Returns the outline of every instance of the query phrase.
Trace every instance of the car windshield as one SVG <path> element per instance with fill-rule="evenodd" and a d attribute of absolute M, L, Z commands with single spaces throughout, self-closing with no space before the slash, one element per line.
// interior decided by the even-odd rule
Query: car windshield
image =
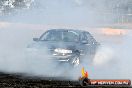
<path fill-rule="evenodd" d="M 40 37 L 41 42 L 42 41 L 60 41 L 73 42 L 77 42 L 79 40 L 79 36 L 78 33 L 77 33 L 73 31 L 49 31 L 45 33 Z"/>

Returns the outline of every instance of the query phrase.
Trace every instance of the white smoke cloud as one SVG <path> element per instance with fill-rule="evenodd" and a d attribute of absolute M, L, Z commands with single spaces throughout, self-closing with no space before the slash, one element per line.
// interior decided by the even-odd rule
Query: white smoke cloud
<path fill-rule="evenodd" d="M 99 47 L 95 56 L 93 60 L 93 64 L 96 66 L 97 64 L 97 66 L 107 64 L 114 58 L 114 49 L 109 48 L 111 47 L 102 46 L 100 47 Z"/>
<path fill-rule="evenodd" d="M 83 4 L 83 0 L 74 0 L 78 5 L 82 5 Z"/>
<path fill-rule="evenodd" d="M 100 47 L 97 52 L 95 56 L 95 57 L 91 63 L 86 59 L 86 63 L 82 63 L 79 67 L 75 68 L 71 68 L 66 64 L 58 64 L 58 65 L 54 63 L 44 59 L 45 57 L 46 59 L 47 55 L 44 55 L 43 59 L 41 58 L 36 59 L 34 58 L 27 58 L 27 52 L 25 52 L 27 45 L 31 43 L 33 37 L 38 36 L 37 32 L 40 32 L 39 27 L 35 30 L 31 29 L 21 29 L 21 25 L 19 29 L 16 29 L 13 25 L 8 27 L 10 28 L 0 29 L 0 42 L 1 40 L 0 47 L 0 71 L 9 72 L 28 73 L 33 75 L 46 76 L 64 76 L 73 79 L 78 79 L 78 78 L 81 74 L 81 68 L 84 67 L 89 73 L 90 78 L 93 79 L 99 78 L 102 79 L 113 79 L 111 78 L 118 79 L 122 78 L 124 79 L 129 78 L 127 79 L 132 79 L 131 59 L 131 54 L 132 46 L 131 48 L 132 43 L 131 40 L 132 36 L 129 36 L 132 34 L 127 34 L 125 37 L 124 35 L 122 41 L 124 42 L 121 44 L 117 44 L 107 40 L 110 40 L 108 39 L 103 38 L 108 41 L 107 42 L 102 40 L 101 45 L 103 42 L 103 46 Z M 51 2 L 50 4 L 51 0 L 41 0 L 41 4 L 43 8 L 45 4 L 47 8 L 44 8 L 36 9 L 30 11 L 22 14 L 21 13 L 15 16 L 12 16 L 10 19 L 16 22 L 23 22 L 27 23 L 27 22 L 40 24 L 38 23 L 47 24 L 53 24 L 57 25 L 59 24 L 63 24 L 65 25 L 66 23 L 71 24 L 82 24 L 86 26 L 90 22 L 92 22 L 92 24 L 96 25 L 96 22 L 94 22 L 94 18 L 98 18 L 98 14 L 93 14 L 89 13 L 91 9 L 82 6 L 76 7 L 72 4 L 71 0 L 59 2 L 59 0 L 55 1 L 52 0 L 52 4 Z M 77 4 L 81 4 L 84 3 L 80 0 L 76 0 Z M 40 12 L 40 9 L 42 9 L 42 12 Z M 114 38 L 113 36 L 113 40 L 117 40 Z"/>
<path fill-rule="evenodd" d="M 122 43 L 117 43 L 110 41 L 107 40 L 109 39 L 103 39 L 108 41 L 106 42 L 102 40 L 101 41 L 103 42 L 99 42 L 102 44 L 97 51 L 97 52 L 93 60 L 89 60 L 87 57 L 84 60 L 85 63 L 81 63 L 79 67 L 75 68 L 73 68 L 67 64 L 60 64 L 47 60 L 48 57 L 46 53 L 43 52 L 43 55 L 41 54 L 38 55 L 38 58 L 35 58 L 34 54 L 31 54 L 31 57 L 28 57 L 27 54 L 26 47 L 32 42 L 32 38 L 34 37 L 38 37 L 44 31 L 37 29 L 38 30 L 30 29 L 21 29 L 11 28 L 11 26 L 6 27 L 8 28 L 1 29 L 0 34 L 0 41 L 1 39 L 0 48 L 0 71 L 15 73 L 27 73 L 31 75 L 32 76 L 39 76 L 46 77 L 44 76 L 51 77 L 57 77 L 62 76 L 67 78 L 68 79 L 75 79 L 77 80 L 81 75 L 81 70 L 83 66 L 87 72 L 88 70 L 89 76 L 92 79 L 98 79 L 96 78 L 105 79 L 128 79 L 132 79 L 131 75 L 132 71 L 131 66 L 131 51 L 132 47 L 131 46 L 132 42 L 130 41 L 132 37 L 130 34 L 128 34 L 124 36 L 122 36 Z M 114 37 L 113 36 L 113 41 L 118 41 L 118 38 L 114 39 Z"/>

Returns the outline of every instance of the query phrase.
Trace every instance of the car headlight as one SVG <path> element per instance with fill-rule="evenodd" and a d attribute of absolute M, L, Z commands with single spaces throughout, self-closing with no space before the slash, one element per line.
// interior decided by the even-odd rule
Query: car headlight
<path fill-rule="evenodd" d="M 72 50 L 64 49 L 62 49 L 58 48 L 54 50 L 54 52 L 59 53 L 64 53 L 64 54 L 68 53 L 72 53 Z"/>

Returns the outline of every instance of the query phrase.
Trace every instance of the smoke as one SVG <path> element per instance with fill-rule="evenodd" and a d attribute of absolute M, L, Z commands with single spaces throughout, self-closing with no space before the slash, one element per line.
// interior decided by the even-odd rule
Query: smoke
<path fill-rule="evenodd" d="M 79 67 L 75 68 L 72 67 L 67 64 L 60 64 L 47 60 L 48 56 L 44 50 L 42 56 L 41 52 L 36 59 L 33 53 L 30 58 L 29 56 L 28 58 L 28 53 L 26 50 L 27 45 L 28 45 L 32 42 L 32 38 L 34 37 L 38 37 L 43 31 L 38 29 L 42 29 L 41 27 L 33 28 L 24 28 L 21 26 L 16 28 L 14 27 L 16 26 L 12 25 L 5 28 L 1 28 L 0 31 L 0 71 L 6 72 L 17 73 L 24 73 L 32 75 L 30 76 L 55 77 L 65 76 L 68 79 L 78 79 L 79 76 L 81 76 L 81 68 L 83 67 L 88 71 L 90 79 L 99 79 L 97 78 L 104 79 L 122 79 L 120 78 L 127 79 L 132 79 L 131 73 L 132 75 L 131 62 L 132 62 L 131 57 L 132 44 L 131 39 L 132 38 L 131 33 L 129 34 L 124 35 L 122 39 L 121 38 L 122 43 L 117 43 L 113 42 L 108 38 L 104 36 L 100 41 L 101 45 L 98 49 L 96 54 L 92 62 L 86 58 L 84 61 L 86 63 L 81 63 Z M 58 25 L 57 29 L 58 27 L 59 29 L 59 25 L 84 25 L 87 30 L 87 26 L 96 25 L 98 25 L 98 23 L 102 23 L 101 18 L 103 18 L 101 14 L 98 13 L 101 9 L 105 7 L 105 3 L 101 1 L 99 5 L 97 0 L 94 1 L 80 0 L 34 0 L 35 3 L 37 3 L 34 8 L 30 9 L 30 11 L 24 10 L 21 11 L 15 15 L 14 13 L 12 17 L 12 15 L 7 18 L 6 21 L 17 23 L 17 22 L 22 23 L 42 24 L 47 25 L 47 24 L 51 24 Z M 114 41 L 118 41 L 118 38 L 115 38 L 115 36 L 111 36 L 112 40 Z M 98 35 L 95 37 L 101 37 L 103 36 Z M 93 35 L 96 35 L 96 31 L 95 34 Z"/>
<path fill-rule="evenodd" d="M 99 79 L 128 79 L 132 79 L 131 72 L 132 74 L 131 61 L 131 53 L 130 53 L 132 48 L 131 45 L 132 43 L 130 39 L 132 38 L 132 35 L 131 37 L 129 32 L 127 35 L 121 36 L 116 39 L 116 36 L 110 36 L 114 39 L 111 40 L 116 41 L 114 40 L 119 41 L 121 39 L 122 39 L 119 43 L 110 41 L 105 42 L 105 41 L 102 42 L 104 45 L 99 48 L 97 52 L 93 61 L 93 66 L 88 70 L 92 71 L 91 76 L 91 77 Z M 130 32 L 132 31 L 128 31 Z M 108 38 L 107 40 L 109 40 Z"/>
<path fill-rule="evenodd" d="M 116 36 L 110 36 L 113 37 L 113 41 L 117 41 L 121 39 L 122 39 L 121 43 L 118 43 L 110 41 L 103 36 L 104 40 L 101 40 L 101 46 L 99 47 L 93 60 L 89 60 L 88 57 L 85 58 L 83 63 L 82 63 L 77 67 L 72 67 L 67 63 L 57 63 L 47 59 L 49 59 L 47 52 L 46 53 L 44 48 L 37 56 L 33 53 L 32 52 L 28 53 L 27 48 L 28 45 L 32 43 L 32 39 L 33 37 L 37 37 L 45 31 L 43 30 L 25 29 L 21 29 L 11 28 L 11 26 L 8 27 L 4 29 L 1 29 L 0 34 L 0 41 L 1 39 L 0 48 L 0 71 L 4 72 L 15 73 L 21 73 L 28 74 L 28 76 L 32 76 L 49 77 L 59 77 L 57 78 L 62 77 L 65 79 L 77 80 L 81 75 L 81 70 L 83 66 L 87 72 L 88 70 L 89 76 L 92 79 L 132 79 L 131 72 L 132 74 L 131 63 L 131 51 L 132 47 L 131 46 L 132 42 L 130 41 L 132 37 L 129 33 L 123 36 L 121 36 L 117 38 L 114 37 Z M 100 37 L 102 36 L 97 36 Z"/>
<path fill-rule="evenodd" d="M 32 2 L 33 4 L 30 8 L 32 9 L 28 10 L 23 9 L 17 11 L 17 13 L 11 14 L 10 13 L 10 17 L 3 18 L 5 19 L 3 20 L 8 20 L 13 22 L 26 23 L 34 23 L 41 24 L 39 23 L 46 24 L 69 24 L 93 26 L 103 24 L 101 23 L 105 24 L 111 20 L 111 16 L 109 20 L 109 15 L 108 18 L 106 14 L 102 14 L 105 13 L 101 11 L 106 11 L 107 8 L 105 4 L 107 4 L 106 3 L 102 1 L 86 0 L 53 0 L 55 1 L 49 0 L 35 0 Z M 107 19 L 107 20 L 105 19 L 106 17 Z"/>
<path fill-rule="evenodd" d="M 45 50 L 46 50 L 46 47 L 42 49 L 40 49 L 37 53 L 32 49 L 30 52 L 27 47 L 27 46 L 31 44 L 33 39 L 31 38 L 41 36 L 39 35 L 43 32 L 36 34 L 36 32 L 40 32 L 42 30 L 25 29 L 21 29 L 11 28 L 11 25 L 9 28 L 1 29 L 0 34 L 0 41 L 1 39 L 0 48 L 0 72 L 13 73 L 21 73 L 25 74 L 22 76 L 27 76 L 50 77 L 55 77 L 58 79 L 62 77 L 64 78 L 62 79 L 72 79 L 73 81 L 72 75 L 75 76 L 73 75 L 77 76 L 73 78 L 76 79 L 79 77 L 81 68 L 77 68 L 72 67 L 69 63 L 59 63 L 55 61 L 50 60 L 49 55 Z M 75 69 L 77 69 L 78 72 L 74 74 L 76 71 Z M 74 75 L 76 74 L 79 74 L 79 75 Z"/>
<path fill-rule="evenodd" d="M 97 52 L 93 60 L 93 64 L 96 66 L 97 64 L 97 66 L 107 64 L 111 61 L 114 56 L 114 49 L 113 51 L 110 47 L 106 46 L 108 47 L 104 46 L 100 46 L 102 47 L 99 47 Z"/>

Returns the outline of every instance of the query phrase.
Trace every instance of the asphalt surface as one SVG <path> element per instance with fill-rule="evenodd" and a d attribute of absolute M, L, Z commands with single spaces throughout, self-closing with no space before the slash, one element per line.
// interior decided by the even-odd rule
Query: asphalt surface
<path fill-rule="evenodd" d="M 78 81 L 74 81 L 62 80 L 54 80 L 53 77 L 51 81 L 51 78 L 43 78 L 33 77 L 35 78 L 31 77 L 25 77 L 20 74 L 12 74 L 2 73 L 1 71 L 0 76 L 0 88 L 50 88 L 48 87 L 57 88 L 68 88 L 66 87 L 75 88 L 79 88 L 81 87 Z M 108 87 L 108 86 L 86 86 L 86 88 L 108 88 Z M 117 88 L 129 88 L 131 87 L 127 87 L 120 86 L 120 87 Z M 109 87 L 109 88 L 110 88 L 115 88 L 115 85 L 114 87 L 110 86 Z"/>
<path fill-rule="evenodd" d="M 33 77 L 35 78 L 31 77 L 27 77 L 23 76 L 20 74 L 12 74 L 2 73 L 1 71 L 0 76 L 0 88 L 6 87 L 7 88 L 11 88 L 15 87 L 16 88 L 21 88 L 19 87 L 24 88 L 26 87 L 31 88 L 41 88 L 45 87 L 43 88 L 48 87 L 63 87 L 61 88 L 66 87 L 80 87 L 79 83 L 77 82 L 79 81 L 72 81 L 64 80 L 66 81 L 62 80 L 55 80 L 55 78 L 47 78 Z"/>

